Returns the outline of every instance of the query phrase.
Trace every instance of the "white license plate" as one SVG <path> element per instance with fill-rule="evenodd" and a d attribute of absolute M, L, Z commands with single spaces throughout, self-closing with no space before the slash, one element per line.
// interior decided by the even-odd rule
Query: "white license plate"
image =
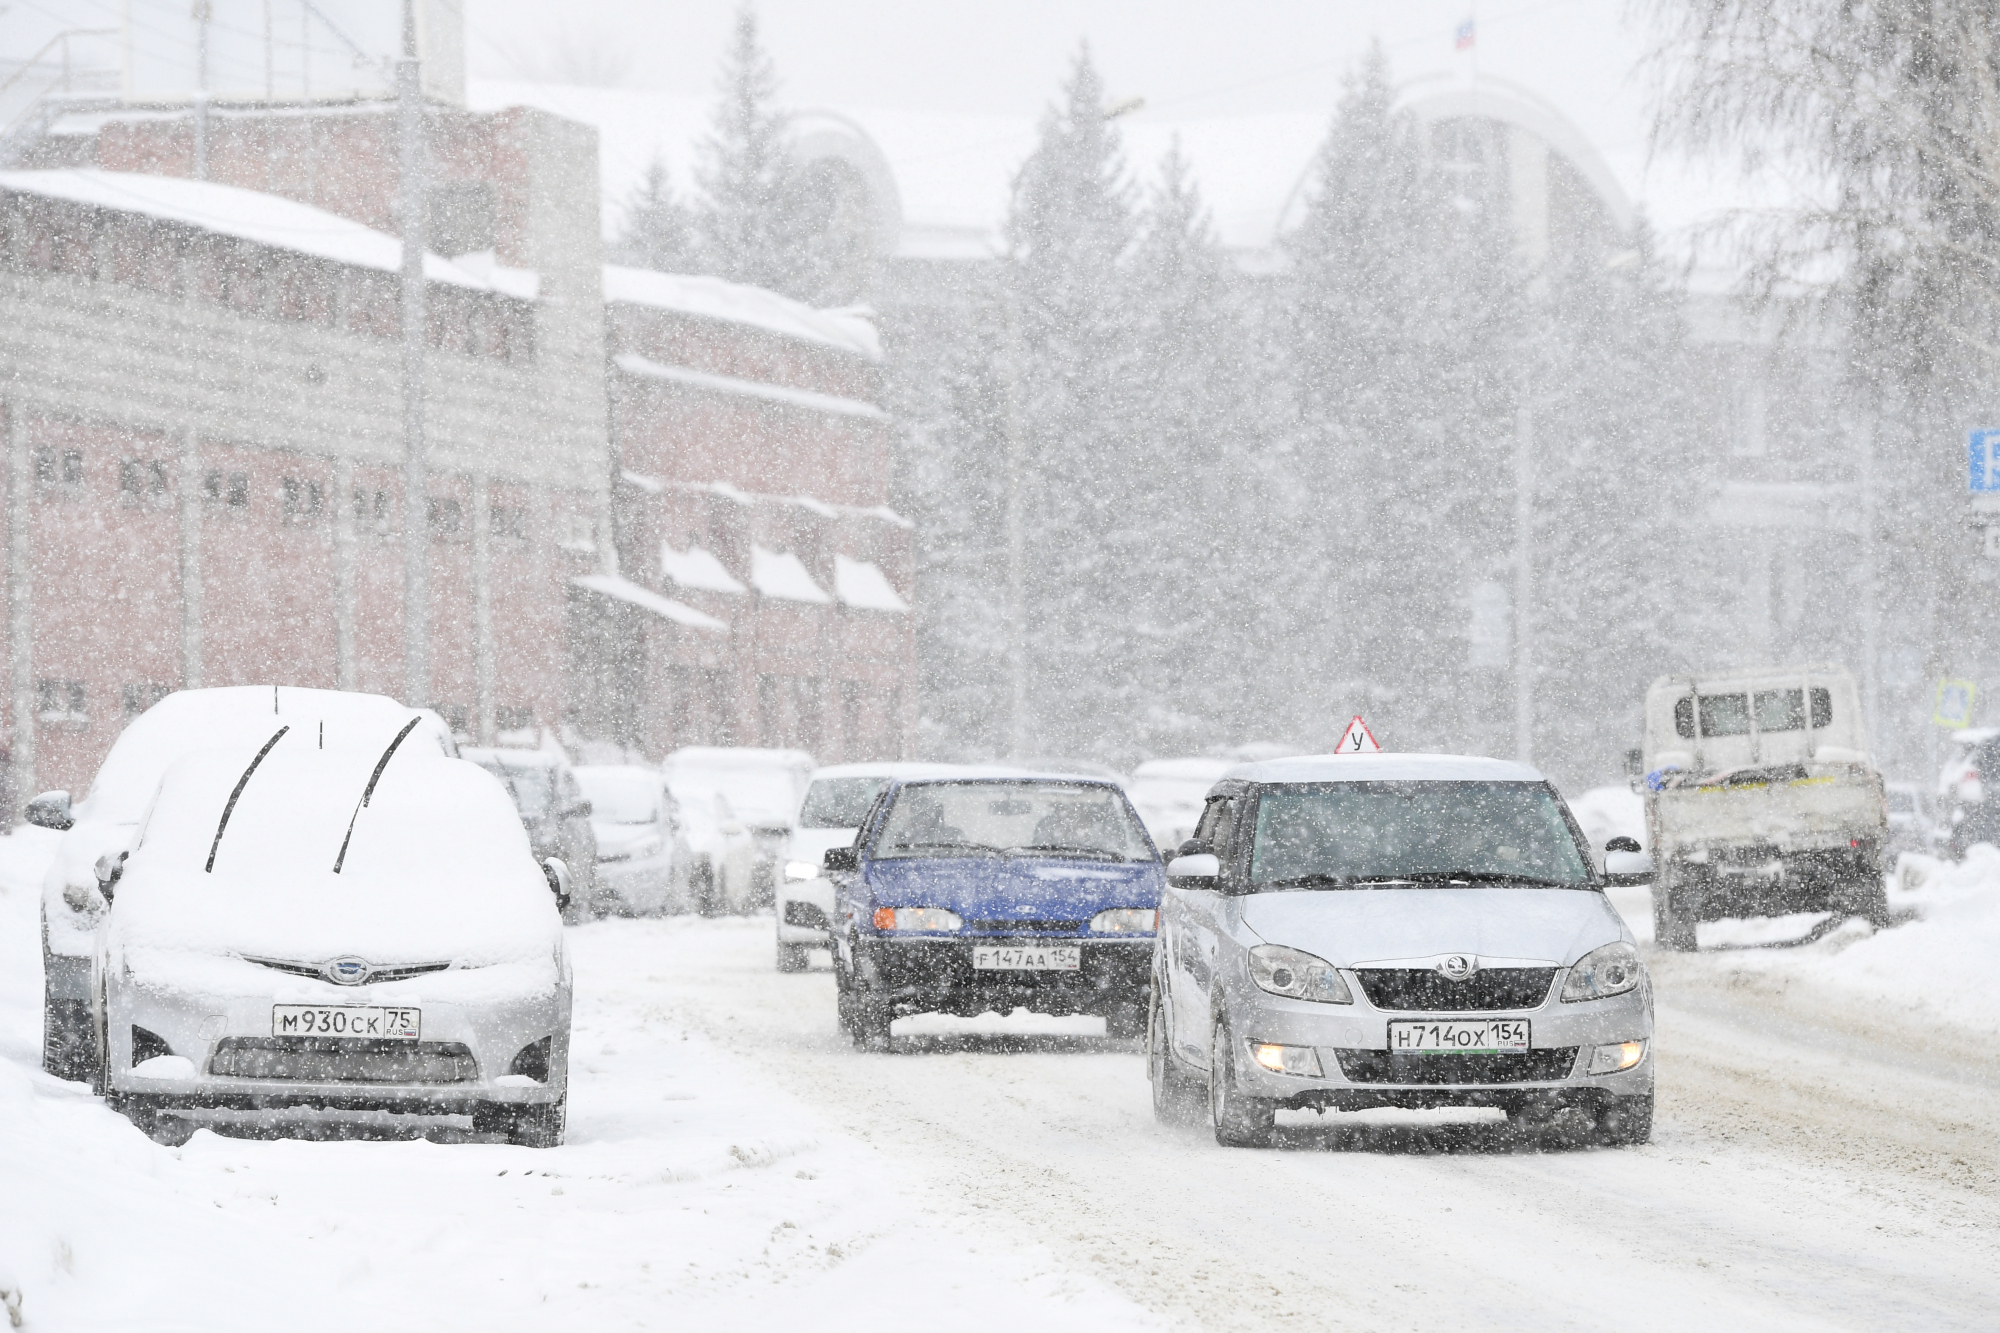
<path fill-rule="evenodd" d="M 274 1005 L 272 1012 L 272 1036 L 319 1036 L 416 1041 L 420 1034 L 421 1010 L 414 1007 L 376 1007 L 309 1005 Z"/>
<path fill-rule="evenodd" d="M 1075 971 L 1080 967 L 1081 946 L 973 946 L 973 966 L 977 970 Z"/>
<path fill-rule="evenodd" d="M 1530 1049 L 1530 1023 L 1524 1019 L 1490 1019 L 1486 1020 L 1391 1021 L 1388 1025 L 1388 1049 L 1392 1052 L 1439 1053 L 1493 1053 L 1524 1052 Z"/>

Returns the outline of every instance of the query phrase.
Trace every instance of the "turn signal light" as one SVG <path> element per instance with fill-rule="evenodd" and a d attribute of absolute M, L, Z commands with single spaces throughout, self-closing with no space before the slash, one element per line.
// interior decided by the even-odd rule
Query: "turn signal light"
<path fill-rule="evenodd" d="M 892 930 L 896 928 L 895 909 L 887 907 L 879 907 L 874 910 L 873 917 L 873 925 L 876 930 Z"/>

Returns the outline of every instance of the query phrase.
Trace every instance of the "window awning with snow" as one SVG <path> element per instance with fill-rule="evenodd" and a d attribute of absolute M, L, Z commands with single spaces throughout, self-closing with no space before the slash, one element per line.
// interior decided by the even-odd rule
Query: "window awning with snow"
<path fill-rule="evenodd" d="M 664 538 L 661 543 L 661 565 L 663 575 L 681 588 L 730 594 L 740 594 L 746 591 L 745 586 L 729 573 L 716 556 L 693 543 L 685 553 L 677 551 Z"/>
<path fill-rule="evenodd" d="M 706 631 L 729 633 L 727 623 L 684 604 L 667 598 L 621 576 L 610 574 L 586 574 L 572 577 L 571 582 L 589 591 L 633 605 L 678 625 Z"/>
<path fill-rule="evenodd" d="M 818 586 L 797 556 L 791 553 L 777 552 L 753 545 L 751 582 L 759 594 L 772 599 L 823 605 L 832 603 L 834 599 Z"/>
<path fill-rule="evenodd" d="M 910 607 L 894 590 L 884 573 L 875 564 L 842 556 L 835 556 L 835 592 L 840 601 L 851 608 L 899 613 L 907 613 Z"/>

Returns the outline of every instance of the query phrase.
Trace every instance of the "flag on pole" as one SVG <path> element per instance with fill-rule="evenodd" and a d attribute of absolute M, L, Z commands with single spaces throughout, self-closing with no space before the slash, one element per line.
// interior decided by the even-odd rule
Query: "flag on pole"
<path fill-rule="evenodd" d="M 1463 51 L 1472 48 L 1475 43 L 1475 21 L 1469 17 L 1455 29 L 1455 49 Z"/>

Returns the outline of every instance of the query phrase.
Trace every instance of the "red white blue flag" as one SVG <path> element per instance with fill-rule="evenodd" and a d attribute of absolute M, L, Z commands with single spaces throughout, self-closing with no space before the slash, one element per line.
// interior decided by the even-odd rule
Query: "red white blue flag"
<path fill-rule="evenodd" d="M 1455 49 L 1464 50 L 1472 48 L 1475 42 L 1475 24 L 1473 18 L 1467 18 L 1457 28 L 1455 32 Z"/>

